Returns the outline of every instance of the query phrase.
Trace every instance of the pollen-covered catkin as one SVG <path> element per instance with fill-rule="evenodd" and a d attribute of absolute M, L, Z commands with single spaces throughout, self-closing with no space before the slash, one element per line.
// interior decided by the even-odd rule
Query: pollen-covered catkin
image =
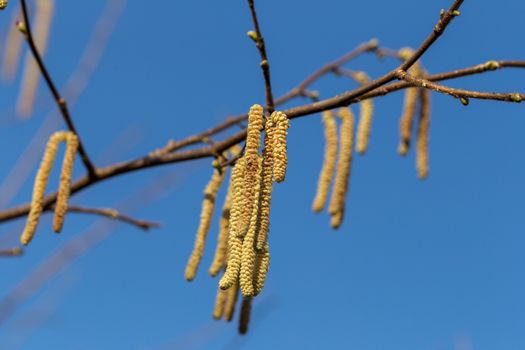
<path fill-rule="evenodd" d="M 68 133 L 66 140 L 67 146 L 65 153 L 60 177 L 60 181 L 54 214 L 53 227 L 54 232 L 59 233 L 63 226 L 67 210 L 71 187 L 71 181 L 74 163 L 79 143 L 78 137 L 72 133 Z"/>
<path fill-rule="evenodd" d="M 252 208 L 253 208 L 247 233 L 244 238 L 242 246 L 241 264 L 239 276 L 239 280 L 241 291 L 244 296 L 253 296 L 255 292 L 254 289 L 254 272 L 256 256 L 255 245 L 256 234 L 259 226 L 260 208 L 261 171 L 262 165 L 261 157 L 259 161 L 258 177 L 254 188 L 256 194 Z"/>
<path fill-rule="evenodd" d="M 405 93 L 403 111 L 400 121 L 400 143 L 398 149 L 398 153 L 403 156 L 407 154 L 409 149 L 412 136 L 412 128 L 417 104 L 418 94 L 418 88 L 406 88 Z M 398 51 L 400 59 L 407 60 L 415 52 L 409 48 L 404 48 Z M 421 75 L 422 68 L 419 62 L 417 62 L 408 70 L 411 74 L 417 77 Z"/>
<path fill-rule="evenodd" d="M 430 98 L 431 92 L 427 89 L 420 89 L 420 112 L 416 143 L 416 168 L 419 179 L 423 180 L 428 176 L 429 170 L 429 135 L 430 121 L 431 107 Z"/>
<path fill-rule="evenodd" d="M 29 54 L 28 54 L 25 61 L 25 69 L 23 74 L 20 93 L 17 104 L 17 112 L 20 116 L 25 117 L 29 116 L 32 112 L 40 75 L 39 69 L 33 57 Z M 33 31 L 35 45 L 38 49 L 40 54 L 43 55 L 46 51 L 51 24 L 54 8 L 54 0 L 37 0 L 34 23 L 32 33 Z"/>
<path fill-rule="evenodd" d="M 281 112 L 276 112 L 272 119 L 275 124 L 274 145 L 273 149 L 274 155 L 274 180 L 279 183 L 284 181 L 286 173 L 288 160 L 287 157 L 287 138 L 288 130 L 290 125 L 289 120 L 285 114 Z"/>
<path fill-rule="evenodd" d="M 227 263 L 226 270 L 219 283 L 219 287 L 222 289 L 228 289 L 237 282 L 240 267 L 242 247 L 242 239 L 239 233 L 241 223 L 244 201 L 244 187 L 245 161 L 244 157 L 237 160 L 232 170 L 231 180 L 233 188 L 232 191 L 232 205 L 230 211 L 229 229 L 228 238 Z"/>
<path fill-rule="evenodd" d="M 260 209 L 259 228 L 255 238 L 257 238 L 256 249 L 260 251 L 264 249 L 267 239 L 269 228 L 269 222 L 273 181 L 273 167 L 274 161 L 273 156 L 275 125 L 273 122 L 273 117 L 276 112 L 273 112 L 271 117 L 266 121 L 265 128 L 264 144 L 262 166 L 262 172 L 261 177 L 262 179 L 260 201 Z"/>
<path fill-rule="evenodd" d="M 366 99 L 359 103 L 360 112 L 359 117 L 359 123 L 357 131 L 356 150 L 359 154 L 364 154 L 367 150 L 370 137 L 373 118 L 374 105 L 372 99 Z M 370 79 L 364 72 L 356 72 L 355 77 L 359 84 L 363 85 L 368 83 Z"/>
<path fill-rule="evenodd" d="M 4 10 L 8 5 L 8 0 L 0 0 L 0 10 Z"/>
<path fill-rule="evenodd" d="M 218 320 L 222 318 L 224 313 L 225 302 L 226 302 L 228 295 L 228 291 L 223 290 L 219 288 L 218 287 L 215 303 L 214 309 L 212 315 L 212 317 L 216 320 Z"/>
<path fill-rule="evenodd" d="M 209 230 L 211 219 L 213 215 L 216 196 L 224 178 L 224 172 L 220 172 L 214 168 L 213 174 L 205 189 L 200 218 L 200 221 L 196 236 L 194 248 L 191 254 L 186 267 L 185 274 L 186 280 L 191 281 L 195 278 L 196 272 L 204 251 L 207 234 Z"/>
<path fill-rule="evenodd" d="M 325 144 L 323 165 L 319 176 L 316 195 L 313 202 L 312 209 L 315 212 L 320 212 L 325 207 L 337 160 L 337 125 L 332 111 L 326 111 L 322 113 L 322 121 L 324 126 Z"/>
<path fill-rule="evenodd" d="M 52 134 L 47 144 L 45 152 L 35 179 L 30 210 L 25 227 L 20 239 L 22 244 L 27 245 L 32 240 L 38 224 L 43 209 L 44 195 L 48 180 L 56 155 L 59 143 L 67 140 L 68 136 L 72 134 L 71 132 L 59 131 Z"/>
<path fill-rule="evenodd" d="M 236 282 L 226 291 L 225 291 L 227 294 L 227 298 L 224 307 L 223 317 L 228 323 L 232 320 L 234 314 L 235 308 L 237 302 L 239 291 L 239 287 L 238 282 Z"/>
<path fill-rule="evenodd" d="M 226 264 L 226 260 L 228 245 L 228 234 L 229 228 L 230 214 L 232 199 L 233 184 L 230 177 L 230 181 L 227 193 L 223 206 L 219 224 L 219 231 L 217 239 L 217 243 L 214 257 L 211 265 L 209 269 L 209 274 L 214 278 Z"/>
<path fill-rule="evenodd" d="M 348 191 L 348 186 L 351 168 L 354 131 L 354 116 L 352 112 L 349 108 L 340 108 L 338 115 L 341 119 L 340 134 L 340 138 L 339 155 L 333 189 L 329 208 L 329 212 L 332 217 L 331 227 L 338 228 L 342 222 L 342 218 L 345 208 L 345 203 Z"/>
<path fill-rule="evenodd" d="M 255 285 L 254 295 L 258 295 L 262 291 L 267 275 L 269 269 L 270 261 L 269 245 L 266 243 L 262 251 L 257 253 L 256 259 L 255 270 L 254 287 Z"/>
<path fill-rule="evenodd" d="M 245 151 L 244 155 L 245 161 L 244 190 L 244 200 L 243 211 L 239 233 L 242 237 L 246 234 L 252 213 L 252 209 L 254 204 L 254 199 L 256 196 L 255 188 L 258 176 L 260 139 L 261 133 L 263 126 L 263 107 L 255 103 L 250 109 L 248 117 L 248 126 Z"/>

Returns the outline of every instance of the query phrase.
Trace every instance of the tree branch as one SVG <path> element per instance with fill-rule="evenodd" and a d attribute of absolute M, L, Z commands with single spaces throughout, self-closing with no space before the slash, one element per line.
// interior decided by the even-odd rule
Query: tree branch
<path fill-rule="evenodd" d="M 20 0 L 25 28 L 24 36 L 29 46 L 30 50 L 49 89 L 59 109 L 64 120 L 70 131 L 71 131 L 77 135 L 79 139 L 79 144 L 78 151 L 90 177 L 96 177 L 96 169 L 86 152 L 80 137 L 75 127 L 65 100 L 61 96 L 53 81 L 49 72 L 46 67 L 34 41 L 27 8 L 26 0 Z"/>
<path fill-rule="evenodd" d="M 157 228 L 161 226 L 160 223 L 142 220 L 135 219 L 130 216 L 123 214 L 118 211 L 114 209 L 108 208 L 91 208 L 78 206 L 74 206 L 70 205 L 67 210 L 68 212 L 77 213 L 97 215 L 106 217 L 110 219 L 124 222 L 137 227 L 144 230 L 148 230 L 152 228 Z"/>

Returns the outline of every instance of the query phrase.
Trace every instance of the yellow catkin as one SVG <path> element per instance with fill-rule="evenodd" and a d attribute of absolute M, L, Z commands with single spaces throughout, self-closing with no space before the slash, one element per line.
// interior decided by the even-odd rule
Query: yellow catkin
<path fill-rule="evenodd" d="M 12 82 L 14 79 L 17 71 L 21 53 L 23 41 L 23 35 L 19 31 L 16 25 L 17 20 L 21 18 L 21 14 L 19 10 L 15 10 L 17 11 L 13 11 L 13 16 L 10 22 L 9 26 L 9 30 L 5 41 L 3 58 L 2 71 L 2 79 L 7 82 Z"/>
<path fill-rule="evenodd" d="M 255 272 L 256 274 L 254 280 L 254 295 L 258 295 L 262 290 L 264 286 L 267 275 L 269 269 L 270 261 L 269 245 L 266 243 L 262 251 L 257 253 L 255 268 Z"/>
<path fill-rule="evenodd" d="M 260 160 L 259 163 L 259 167 L 257 173 L 256 183 L 254 189 L 256 194 L 252 208 L 252 213 L 247 233 L 244 238 L 242 246 L 241 264 L 239 276 L 239 280 L 241 291 L 244 296 L 252 296 L 255 294 L 254 283 L 254 272 L 256 256 L 255 244 L 256 234 L 258 230 L 260 213 L 260 202 L 259 198 L 261 186 L 261 171 L 262 165 Z"/>
<path fill-rule="evenodd" d="M 420 89 L 420 111 L 418 129 L 416 143 L 416 168 L 419 179 L 423 180 L 428 176 L 429 170 L 429 139 L 430 117 L 431 108 L 430 99 L 431 90 L 425 89 Z"/>
<path fill-rule="evenodd" d="M 60 131 L 54 133 L 50 138 L 47 144 L 45 152 L 40 166 L 36 176 L 34 185 L 30 212 L 29 212 L 26 225 L 20 239 L 22 244 L 27 245 L 32 240 L 38 224 L 42 211 L 43 211 L 45 191 L 50 173 L 55 159 L 59 143 L 70 140 L 76 137 L 72 132 Z"/>
<path fill-rule="evenodd" d="M 360 108 L 359 123 L 357 131 L 356 150 L 359 154 L 364 154 L 367 150 L 370 137 L 373 118 L 374 105 L 372 99 L 367 99 L 360 102 L 359 106 Z M 368 83 L 370 79 L 364 72 L 356 72 L 355 77 L 359 84 L 363 85 Z"/>
<path fill-rule="evenodd" d="M 232 170 L 231 180 L 233 188 L 232 189 L 232 204 L 230 212 L 228 242 L 227 265 L 225 274 L 222 277 L 219 283 L 219 287 L 222 289 L 227 289 L 236 283 L 239 273 L 241 259 L 242 245 L 242 239 L 239 233 L 242 218 L 244 201 L 244 190 L 245 159 L 243 157 L 237 160 Z"/>
<path fill-rule="evenodd" d="M 245 297 L 242 301 L 240 316 L 239 321 L 239 333 L 242 334 L 246 334 L 248 330 L 250 319 L 252 304 L 252 298 L 250 297 Z"/>
<path fill-rule="evenodd" d="M 354 131 L 354 116 L 352 112 L 349 108 L 341 108 L 338 114 L 341 119 L 340 134 L 340 149 L 333 189 L 329 207 L 329 212 L 336 220 L 332 219 L 331 226 L 334 228 L 338 228 L 342 222 L 342 218 L 345 208 L 345 203 L 348 191 L 348 186 L 351 168 Z"/>
<path fill-rule="evenodd" d="M 8 5 L 8 0 L 0 0 L 0 10 L 4 10 Z"/>
<path fill-rule="evenodd" d="M 224 313 L 225 308 L 225 304 L 228 296 L 228 291 L 223 290 L 219 288 L 218 287 L 215 303 L 214 309 L 212 315 L 212 317 L 216 320 L 218 320 L 222 318 Z"/>
<path fill-rule="evenodd" d="M 273 121 L 276 125 L 274 140 L 274 180 L 279 183 L 284 181 L 286 173 L 287 165 L 287 138 L 288 130 L 290 125 L 289 120 L 285 114 L 281 112 L 277 112 L 273 117 Z"/>
<path fill-rule="evenodd" d="M 226 291 L 227 295 L 227 298 L 224 307 L 223 318 L 229 323 L 232 319 L 234 314 L 235 308 L 237 302 L 239 291 L 239 286 L 237 282 Z"/>
<path fill-rule="evenodd" d="M 197 232 L 194 247 L 187 264 L 185 272 L 185 276 L 186 280 L 191 281 L 195 278 L 196 272 L 204 251 L 207 234 L 209 230 L 211 219 L 213 215 L 217 193 L 224 179 L 224 172 L 219 172 L 218 170 L 214 169 L 212 176 L 204 191 L 204 200 L 203 200 L 199 226 Z"/>
<path fill-rule="evenodd" d="M 403 111 L 400 121 L 400 141 L 398 149 L 398 153 L 403 156 L 407 154 L 409 149 L 412 136 L 412 127 L 416 109 L 418 96 L 418 88 L 406 88 L 405 93 Z M 415 52 L 409 48 L 402 48 L 398 53 L 400 58 L 404 60 L 408 59 Z M 409 72 L 416 77 L 421 75 L 422 68 L 418 61 L 409 70 Z"/>
<path fill-rule="evenodd" d="M 64 158 L 60 177 L 60 181 L 54 214 L 53 227 L 54 232 L 58 233 L 62 230 L 67 210 L 71 187 L 71 181 L 74 163 L 79 143 L 78 137 L 72 133 L 68 133 L 67 138 L 67 146 Z"/>
<path fill-rule="evenodd" d="M 228 188 L 227 194 L 223 206 L 221 216 L 219 224 L 219 231 L 218 235 L 216 248 L 214 257 L 211 265 L 209 269 L 209 274 L 213 277 L 215 277 L 225 265 L 226 261 L 227 252 L 228 246 L 228 237 L 230 214 L 232 199 L 233 184 L 230 177 L 230 182 Z"/>
<path fill-rule="evenodd" d="M 265 130 L 264 145 L 262 165 L 262 178 L 260 204 L 260 209 L 259 228 L 256 237 L 257 241 L 256 245 L 256 249 L 260 251 L 263 250 L 266 244 L 269 228 L 270 208 L 273 183 L 273 166 L 274 160 L 273 156 L 275 125 L 273 122 L 273 116 L 278 112 L 274 112 L 270 118 L 266 121 Z"/>
<path fill-rule="evenodd" d="M 248 117 L 248 126 L 245 151 L 244 157 L 245 161 L 244 192 L 244 200 L 243 211 L 239 233 L 241 236 L 245 236 L 250 220 L 255 197 L 256 195 L 255 188 L 258 176 L 260 139 L 261 131 L 263 127 L 263 107 L 255 103 L 250 109 Z"/>
<path fill-rule="evenodd" d="M 313 202 L 312 209 L 315 212 L 320 212 L 325 206 L 333 176 L 337 159 L 337 125 L 332 111 L 325 111 L 322 115 L 322 120 L 324 127 L 325 141 L 324 158 L 322 168 L 319 176 L 316 195 Z"/>
<path fill-rule="evenodd" d="M 21 85 L 21 89 L 17 104 L 17 112 L 20 116 L 25 117 L 29 116 L 32 112 L 40 74 L 39 69 L 34 59 L 30 53 L 26 58 L 25 67 Z M 35 43 L 40 55 L 44 55 L 46 51 L 54 7 L 54 0 L 37 0 L 34 23 L 32 32 L 33 34 Z"/>

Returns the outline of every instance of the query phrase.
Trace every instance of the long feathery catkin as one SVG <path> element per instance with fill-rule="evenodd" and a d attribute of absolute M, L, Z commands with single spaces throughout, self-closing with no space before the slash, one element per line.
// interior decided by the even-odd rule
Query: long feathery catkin
<path fill-rule="evenodd" d="M 225 306 L 226 301 L 228 296 L 228 291 L 223 290 L 219 288 L 218 288 L 212 317 L 216 320 L 218 320 L 222 318 L 224 314 Z"/>
<path fill-rule="evenodd" d="M 276 126 L 276 130 L 275 131 L 273 153 L 274 151 L 274 180 L 279 183 L 284 181 L 286 173 L 287 165 L 287 138 L 288 130 L 290 125 L 289 120 L 285 114 L 281 112 L 276 112 L 272 119 Z"/>
<path fill-rule="evenodd" d="M 250 297 L 244 297 L 242 301 L 240 316 L 239 321 L 239 333 L 242 334 L 246 334 L 248 330 L 250 319 L 252 304 L 252 298 Z"/>
<path fill-rule="evenodd" d="M 407 154 L 409 149 L 412 136 L 412 129 L 418 98 L 418 88 L 406 88 L 405 93 L 403 111 L 400 121 L 400 141 L 398 149 L 398 153 L 403 156 Z M 422 68 L 418 60 L 408 71 L 413 75 L 417 77 L 421 75 Z M 400 58 L 406 60 L 415 52 L 410 48 L 402 48 L 398 53 Z"/>
<path fill-rule="evenodd" d="M 35 180 L 30 211 L 27 220 L 26 225 L 20 239 L 22 244 L 27 245 L 32 240 L 38 224 L 43 208 L 45 191 L 50 173 L 55 159 L 59 143 L 67 140 L 72 135 L 76 137 L 72 132 L 60 131 L 51 135 L 47 144 L 45 152 L 38 171 Z"/>
<path fill-rule="evenodd" d="M 237 302 L 239 291 L 239 287 L 238 282 L 236 282 L 226 291 L 225 291 L 227 294 L 227 298 L 224 307 L 223 317 L 228 323 L 232 320 L 234 314 L 235 308 Z"/>
<path fill-rule="evenodd" d="M 429 131 L 430 125 L 431 105 L 430 98 L 431 92 L 427 89 L 420 89 L 420 108 L 419 120 L 416 143 L 416 168 L 419 179 L 423 180 L 428 176 L 429 170 Z"/>
<path fill-rule="evenodd" d="M 217 193 L 224 179 L 224 172 L 219 172 L 218 170 L 214 169 L 212 176 L 204 191 L 204 200 L 203 200 L 199 226 L 197 232 L 194 248 L 191 254 L 186 267 L 185 274 L 186 280 L 191 281 L 195 278 L 196 272 L 204 251 L 207 234 L 209 230 L 211 219 L 213 215 Z"/>
<path fill-rule="evenodd" d="M 21 53 L 23 40 L 23 35 L 19 31 L 16 24 L 17 20 L 21 17 L 21 12 L 17 9 L 16 11 L 13 11 L 13 16 L 10 22 L 9 26 L 9 30 L 6 37 L 4 47 L 4 52 L 2 66 L 2 79 L 7 82 L 12 82 L 15 76 L 17 71 Z"/>
<path fill-rule="evenodd" d="M 255 270 L 254 287 L 254 295 L 258 295 L 262 291 L 267 275 L 269 268 L 270 260 L 269 246 L 267 242 L 264 247 L 262 252 L 258 252 L 256 258 Z"/>
<path fill-rule="evenodd" d="M 316 195 L 313 202 L 312 209 L 315 212 L 320 212 L 325 206 L 333 176 L 337 159 L 337 125 L 332 111 L 326 111 L 322 113 L 322 120 L 324 127 L 325 143 L 324 158 L 322 168 L 319 176 Z"/>
<path fill-rule="evenodd" d="M 233 188 L 232 179 L 230 178 L 228 189 L 223 206 L 219 224 L 219 233 L 218 233 L 216 249 L 212 263 L 209 269 L 209 274 L 214 278 L 226 264 L 226 259 L 228 247 L 228 236 L 230 216 L 232 197 Z"/>
<path fill-rule="evenodd" d="M 256 249 L 260 251 L 264 249 L 267 239 L 269 228 L 269 223 L 272 191 L 273 185 L 273 171 L 274 159 L 273 157 L 275 125 L 273 122 L 273 117 L 277 112 L 273 112 L 271 117 L 266 121 L 265 130 L 264 145 L 262 165 L 262 182 L 261 186 L 259 228 L 256 234 Z"/>
<path fill-rule="evenodd" d="M 67 210 L 71 187 L 71 181 L 74 163 L 79 143 L 78 137 L 72 133 L 68 133 L 66 138 L 67 146 L 65 153 L 60 177 L 60 181 L 53 219 L 53 228 L 54 232 L 58 233 L 62 230 Z"/>
<path fill-rule="evenodd" d="M 256 256 L 255 245 L 256 234 L 259 226 L 260 208 L 261 170 L 262 166 L 260 159 L 257 174 L 257 180 L 254 188 L 256 195 L 253 200 L 254 202 L 252 206 L 252 213 L 247 233 L 244 238 L 242 246 L 241 264 L 239 276 L 239 280 L 241 291 L 244 296 L 253 296 L 255 292 L 254 287 L 254 272 Z"/>
<path fill-rule="evenodd" d="M 352 112 L 349 108 L 340 108 L 338 115 L 341 119 L 340 134 L 340 147 L 339 156 L 332 194 L 329 207 L 329 213 L 331 214 L 332 218 L 331 226 L 338 229 L 342 222 L 342 219 L 345 208 L 345 203 L 348 191 L 348 186 L 351 168 L 354 131 L 354 116 Z"/>
<path fill-rule="evenodd" d="M 244 191 L 244 200 L 243 211 L 239 233 L 242 237 L 245 235 L 248 228 L 256 195 L 255 188 L 258 176 L 259 160 L 259 153 L 261 133 L 263 126 L 263 107 L 255 103 L 250 109 L 248 117 L 248 126 L 245 150 L 244 156 L 245 160 Z"/>
<path fill-rule="evenodd" d="M 360 154 L 364 154 L 367 150 L 370 137 L 373 118 L 374 105 L 372 99 L 366 99 L 359 103 L 360 108 L 359 123 L 357 133 L 356 147 L 356 151 Z M 359 84 L 363 85 L 368 83 L 370 79 L 364 72 L 356 72 L 355 77 Z"/>
<path fill-rule="evenodd" d="M 227 265 L 226 270 L 219 283 L 219 287 L 222 289 L 228 289 L 237 282 L 240 268 L 242 247 L 242 239 L 239 233 L 242 218 L 244 201 L 244 187 L 245 161 L 244 157 L 237 160 L 232 170 L 231 180 L 232 184 L 232 205 L 230 211 L 227 258 Z"/>
<path fill-rule="evenodd" d="M 17 104 L 17 112 L 19 116 L 26 117 L 32 113 L 40 74 L 39 69 L 33 57 L 29 53 L 26 58 L 25 68 L 22 80 L 20 93 Z M 37 0 L 33 30 L 33 34 L 36 47 L 38 48 L 40 55 L 43 56 L 47 48 L 47 45 L 54 8 L 54 0 Z"/>

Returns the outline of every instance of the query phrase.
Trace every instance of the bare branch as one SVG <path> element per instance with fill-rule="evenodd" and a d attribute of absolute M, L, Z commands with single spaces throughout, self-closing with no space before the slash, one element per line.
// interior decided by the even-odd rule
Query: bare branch
<path fill-rule="evenodd" d="M 108 208 L 91 208 L 78 206 L 74 206 L 70 205 L 67 210 L 69 212 L 75 213 L 90 214 L 102 216 L 106 217 L 110 219 L 124 222 L 137 227 L 144 230 L 148 230 L 152 228 L 157 228 L 161 226 L 160 223 L 135 219 L 130 216 L 123 214 L 118 211 L 114 209 Z"/>

